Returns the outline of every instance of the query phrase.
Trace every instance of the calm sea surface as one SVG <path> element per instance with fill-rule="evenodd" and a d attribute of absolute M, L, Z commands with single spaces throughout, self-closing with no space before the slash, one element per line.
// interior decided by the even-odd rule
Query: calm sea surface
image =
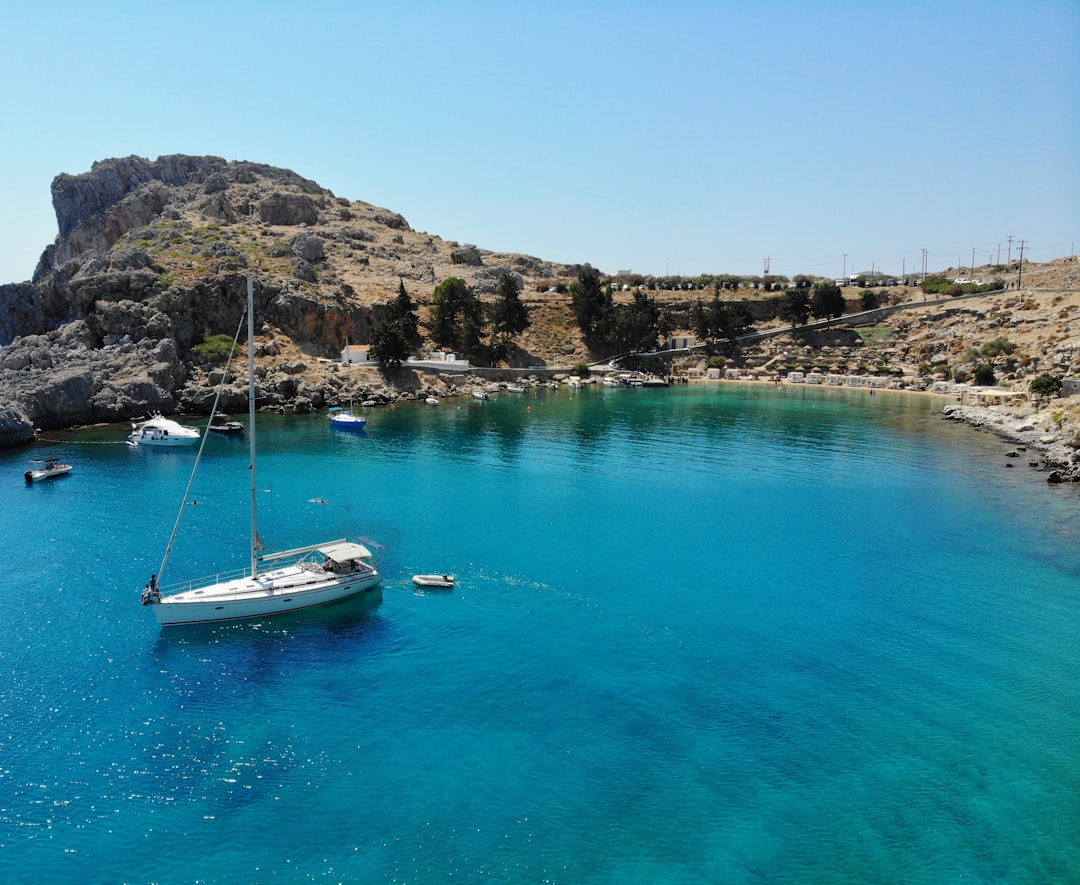
<path fill-rule="evenodd" d="M 1080 502 L 1075 487 L 1051 487 L 998 439 L 940 419 L 941 399 L 717 385 L 666 389 L 555 391 L 371 411 L 366 435 L 330 430 L 324 417 L 260 417 L 260 526 L 270 549 L 358 534 L 381 543 L 382 598 L 242 625 L 161 630 L 138 596 L 160 559 L 184 494 L 195 452 L 127 448 L 124 426 L 58 434 L 32 452 L 60 454 L 77 465 L 71 476 L 25 487 L 26 450 L 0 454 L 0 876 L 5 883 L 503 882 L 508 883 L 1063 883 L 1080 881 Z M 245 563 L 248 497 L 245 442 L 211 437 L 165 582 Z M 415 572 L 455 572 L 456 590 L 419 594 L 408 579 Z"/>

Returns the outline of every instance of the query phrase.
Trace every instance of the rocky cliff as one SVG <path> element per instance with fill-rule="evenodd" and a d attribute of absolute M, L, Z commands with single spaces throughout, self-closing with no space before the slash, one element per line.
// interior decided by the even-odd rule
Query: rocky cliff
<path fill-rule="evenodd" d="M 517 273 L 530 287 L 540 280 L 569 279 L 573 269 L 527 256 L 499 254 L 414 231 L 399 213 L 343 198 L 291 171 L 256 163 L 177 155 L 154 160 L 134 156 L 97 162 L 87 174 L 57 176 L 51 187 L 59 235 L 43 252 L 31 282 L 0 287 L 0 445 L 31 441 L 35 429 L 130 419 L 156 409 L 167 413 L 203 402 L 206 376 L 197 369 L 192 348 L 213 335 L 233 335 L 242 313 L 246 276 L 256 277 L 259 317 L 267 350 L 284 355 L 292 370 L 270 373 L 265 380 L 278 379 L 287 392 L 270 399 L 297 398 L 297 375 L 322 358 L 336 357 L 346 342 L 365 343 L 384 305 L 402 283 L 422 303 L 442 278 L 460 276 L 481 293 L 492 291 L 502 271 Z M 299 408 L 318 408 L 336 392 L 332 382 L 317 381 L 298 401 Z"/>

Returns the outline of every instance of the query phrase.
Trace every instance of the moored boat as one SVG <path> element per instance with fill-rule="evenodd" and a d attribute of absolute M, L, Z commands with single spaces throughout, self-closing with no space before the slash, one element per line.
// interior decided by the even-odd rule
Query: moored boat
<path fill-rule="evenodd" d="M 456 580 L 454 576 L 444 574 L 440 575 L 436 574 L 417 574 L 412 577 L 412 582 L 416 585 L 422 587 L 447 589 L 455 587 Z"/>
<path fill-rule="evenodd" d="M 207 426 L 207 429 L 214 432 L 224 434 L 238 434 L 242 433 L 244 429 L 244 425 L 240 421 L 231 420 L 229 416 L 219 413 L 215 413 L 211 418 Z"/>
<path fill-rule="evenodd" d="M 135 446 L 176 447 L 193 445 L 201 438 L 198 428 L 182 425 L 174 420 L 165 418 L 156 412 L 152 417 L 132 423 L 132 430 L 127 439 L 128 444 Z"/>
<path fill-rule="evenodd" d="M 355 415 L 351 409 L 345 409 L 338 407 L 334 407 L 329 410 L 329 419 L 331 426 L 342 429 L 355 430 L 363 430 L 366 426 L 367 421 L 366 417 Z"/>
<path fill-rule="evenodd" d="M 24 478 L 27 483 L 31 483 L 42 480 L 65 475 L 71 472 L 73 468 L 70 464 L 62 462 L 56 456 L 30 460 L 31 467 L 25 471 Z"/>

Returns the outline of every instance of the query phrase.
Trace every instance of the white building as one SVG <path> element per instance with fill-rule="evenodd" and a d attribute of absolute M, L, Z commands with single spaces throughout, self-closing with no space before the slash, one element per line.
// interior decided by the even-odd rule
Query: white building
<path fill-rule="evenodd" d="M 346 345 L 341 352 L 341 363 L 347 365 L 371 365 L 371 361 L 369 353 L 370 348 L 369 345 Z"/>

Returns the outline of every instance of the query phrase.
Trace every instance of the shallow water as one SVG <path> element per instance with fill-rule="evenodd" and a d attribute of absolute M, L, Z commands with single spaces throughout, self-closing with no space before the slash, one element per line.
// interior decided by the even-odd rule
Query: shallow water
<path fill-rule="evenodd" d="M 160 563 L 195 453 L 126 448 L 119 426 L 59 435 L 46 448 L 76 464 L 71 476 L 24 488 L 25 451 L 2 453 L 0 619 L 0 846 L 5 881 L 160 882 L 553 882 L 568 883 L 1068 881 L 1080 880 L 1080 658 L 1080 496 L 1025 468 L 1006 470 L 1005 443 L 940 419 L 940 399 L 719 385 L 664 389 L 559 391 L 371 411 L 366 434 L 331 431 L 324 418 L 260 416 L 260 528 L 271 549 L 356 534 L 381 543 L 382 599 L 239 625 L 161 630 L 138 602 L 140 588 Z M 248 499 L 245 442 L 211 437 L 165 581 L 245 563 Z M 455 572 L 456 590 L 418 593 L 408 579 L 415 572 Z"/>

